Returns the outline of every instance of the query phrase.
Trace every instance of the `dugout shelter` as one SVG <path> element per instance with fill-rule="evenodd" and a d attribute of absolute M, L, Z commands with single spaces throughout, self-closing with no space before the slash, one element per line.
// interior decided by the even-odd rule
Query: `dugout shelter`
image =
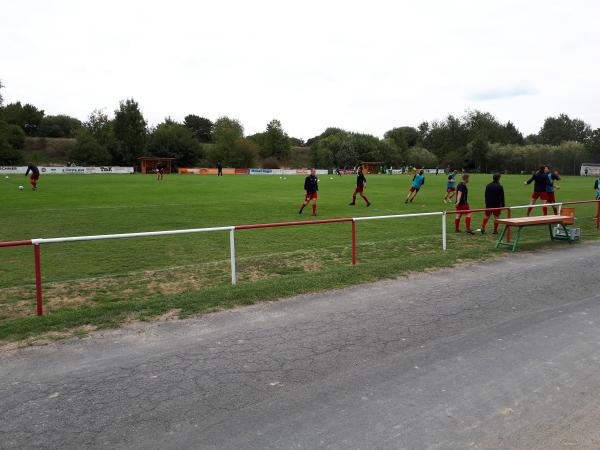
<path fill-rule="evenodd" d="M 169 174 L 172 173 L 172 161 L 176 158 L 158 157 L 139 157 L 140 165 L 140 173 L 145 174 L 152 174 L 156 173 L 156 169 L 159 164 L 163 164 L 165 173 Z"/>
<path fill-rule="evenodd" d="M 378 174 L 383 172 L 383 167 L 384 163 L 382 162 L 361 162 L 360 165 L 363 168 L 363 172 L 367 174 Z"/>

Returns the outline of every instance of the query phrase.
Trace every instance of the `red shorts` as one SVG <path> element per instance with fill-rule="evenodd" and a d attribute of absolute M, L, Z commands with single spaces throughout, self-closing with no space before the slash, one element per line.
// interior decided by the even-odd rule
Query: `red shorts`
<path fill-rule="evenodd" d="M 546 196 L 545 200 L 549 203 L 556 203 L 555 192 L 546 192 Z"/>
<path fill-rule="evenodd" d="M 358 186 L 357 186 L 354 192 L 357 193 L 362 193 L 364 189 L 364 187 Z"/>
<path fill-rule="evenodd" d="M 456 190 L 456 188 L 454 187 L 448 187 L 447 190 L 447 192 L 455 192 Z"/>
<path fill-rule="evenodd" d="M 30 177 L 31 180 L 38 180 L 40 175 L 38 174 L 40 173 L 32 173 Z"/>
<path fill-rule="evenodd" d="M 418 192 L 420 188 L 415 188 L 413 185 L 412 187 L 411 185 L 410 192 Z"/>
<path fill-rule="evenodd" d="M 485 211 L 485 216 L 488 217 L 493 214 L 497 219 L 501 214 L 502 211 L 500 210 L 489 210 L 489 209 Z"/>
<path fill-rule="evenodd" d="M 318 197 L 318 192 L 314 192 L 316 193 L 308 194 L 306 196 L 306 200 L 308 200 L 317 199 Z"/>
<path fill-rule="evenodd" d="M 459 204 L 456 208 L 457 211 L 461 211 L 470 210 L 469 204 Z"/>
<path fill-rule="evenodd" d="M 547 196 L 547 193 L 545 192 L 536 192 L 534 191 L 531 198 L 533 199 L 531 200 L 535 200 L 539 198 L 542 200 L 546 200 Z"/>

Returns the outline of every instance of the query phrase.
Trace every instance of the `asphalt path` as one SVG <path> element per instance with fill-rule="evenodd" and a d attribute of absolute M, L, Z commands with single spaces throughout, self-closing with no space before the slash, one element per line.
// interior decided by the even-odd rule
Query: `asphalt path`
<path fill-rule="evenodd" d="M 522 253 L 487 262 L 216 313 L 190 319 L 131 325 L 119 330 L 0 354 L 0 448 L 107 449 L 133 448 L 146 449 L 374 449 L 600 449 L 600 245 L 587 243 L 569 246 L 558 242 L 551 250 L 530 254 Z"/>

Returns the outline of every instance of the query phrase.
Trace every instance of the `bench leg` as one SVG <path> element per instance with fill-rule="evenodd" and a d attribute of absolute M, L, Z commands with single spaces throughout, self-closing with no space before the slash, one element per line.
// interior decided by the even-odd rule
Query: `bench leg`
<path fill-rule="evenodd" d="M 552 232 L 552 224 L 548 224 L 550 234 L 550 238 L 551 240 L 555 240 L 555 239 Z"/>
<path fill-rule="evenodd" d="M 496 244 L 496 248 L 498 248 L 501 246 L 502 242 L 503 239 L 507 231 L 508 226 L 506 225 L 505 225 L 502 231 Z"/>
<path fill-rule="evenodd" d="M 566 226 L 562 223 L 560 225 L 563 229 L 565 233 L 566 239 L 569 243 L 570 245 L 572 242 L 570 238 L 569 232 Z"/>
<path fill-rule="evenodd" d="M 523 227 L 518 227 L 517 236 L 513 245 L 512 250 L 515 253 L 518 247 L 518 243 L 520 239 L 521 233 Z"/>

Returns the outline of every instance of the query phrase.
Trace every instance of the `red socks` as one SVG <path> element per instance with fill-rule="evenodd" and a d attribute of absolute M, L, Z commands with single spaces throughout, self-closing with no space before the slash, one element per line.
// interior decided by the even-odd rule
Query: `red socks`
<path fill-rule="evenodd" d="M 460 216 L 457 216 L 455 219 L 455 229 L 456 231 L 460 231 Z"/>
<path fill-rule="evenodd" d="M 317 205 L 313 203 L 312 206 L 312 211 L 313 215 L 316 215 L 316 211 Z"/>
<path fill-rule="evenodd" d="M 542 209 L 543 211 L 543 215 L 547 215 L 548 212 L 547 207 L 543 207 Z"/>
<path fill-rule="evenodd" d="M 533 209 L 534 208 L 530 207 L 527 209 L 527 216 L 529 216 L 531 212 Z"/>
<path fill-rule="evenodd" d="M 467 231 L 470 231 L 471 229 L 471 217 L 466 217 L 466 225 Z"/>
<path fill-rule="evenodd" d="M 498 224 L 499 226 L 498 222 L 495 221 L 494 224 L 494 233 L 497 233 L 498 229 Z"/>
<path fill-rule="evenodd" d="M 485 229 L 486 226 L 489 220 L 489 217 L 484 217 L 483 222 L 482 220 L 482 224 L 481 226 L 482 230 Z"/>

